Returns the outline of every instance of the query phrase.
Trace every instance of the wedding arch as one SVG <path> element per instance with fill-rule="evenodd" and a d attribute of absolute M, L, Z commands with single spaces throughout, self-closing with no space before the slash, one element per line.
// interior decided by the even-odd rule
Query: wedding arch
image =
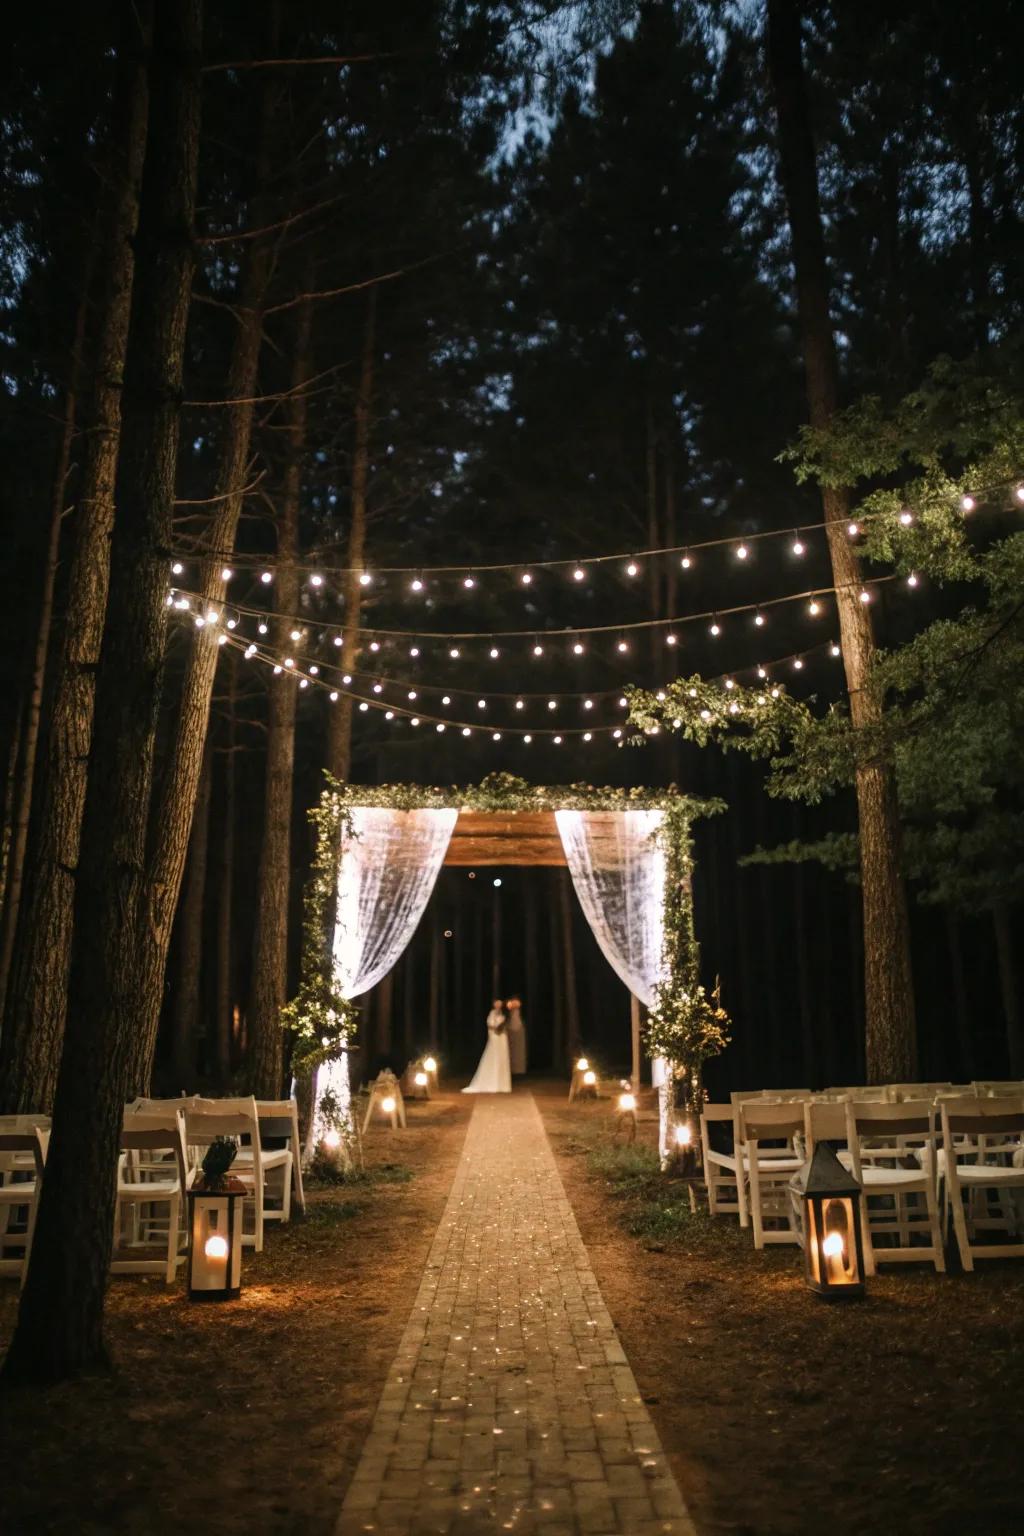
<path fill-rule="evenodd" d="M 330 783 L 310 815 L 317 829 L 317 848 L 306 900 L 300 992 L 285 1010 L 284 1023 L 294 1031 L 294 1070 L 314 1070 L 316 1079 L 309 1137 L 312 1149 L 329 1130 L 346 1130 L 350 1120 L 348 1049 L 355 1022 L 355 1001 L 390 973 L 411 941 L 443 866 L 567 866 L 577 897 L 602 952 L 632 998 L 633 1077 L 638 1079 L 640 1055 L 639 1005 L 650 1011 L 647 1046 L 663 1069 L 658 1073 L 662 1152 L 669 1136 L 677 1078 L 688 1079 L 700 1053 L 690 1019 L 705 996 L 699 985 L 699 953 L 692 913 L 692 822 L 724 808 L 722 801 L 699 799 L 671 789 L 533 786 L 509 774 L 492 774 L 476 787 L 431 788 L 413 785 L 361 786 Z"/>

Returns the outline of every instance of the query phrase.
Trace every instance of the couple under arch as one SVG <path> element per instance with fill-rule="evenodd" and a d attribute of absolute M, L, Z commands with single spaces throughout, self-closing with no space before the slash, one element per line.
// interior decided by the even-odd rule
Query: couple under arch
<path fill-rule="evenodd" d="M 488 1040 L 473 1078 L 463 1091 L 467 1093 L 510 1093 L 512 1076 L 525 1074 L 527 1061 L 526 1031 L 522 1015 L 522 1003 L 517 995 L 505 1001 L 499 998 L 494 999 L 487 1020 Z"/>

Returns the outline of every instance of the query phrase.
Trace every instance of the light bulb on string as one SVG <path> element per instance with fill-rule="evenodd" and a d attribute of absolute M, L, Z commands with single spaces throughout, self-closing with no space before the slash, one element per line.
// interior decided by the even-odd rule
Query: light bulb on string
<path fill-rule="evenodd" d="M 899 521 L 902 526 L 907 527 L 913 523 L 913 513 L 908 509 L 903 509 L 899 515 Z"/>
<path fill-rule="evenodd" d="M 757 676 L 761 679 L 766 679 L 768 674 L 765 668 L 761 664 L 756 668 Z"/>
<path fill-rule="evenodd" d="M 226 633 L 221 633 L 218 637 L 218 645 L 224 645 L 228 643 L 228 637 Z"/>
<path fill-rule="evenodd" d="M 284 663 L 285 669 L 293 669 L 295 664 L 293 658 L 286 657 Z"/>
<path fill-rule="evenodd" d="M 627 653 L 629 649 L 628 641 L 620 639 L 617 644 L 617 649 L 619 653 Z"/>
<path fill-rule="evenodd" d="M 299 685 L 300 689 L 305 689 L 308 685 L 308 680 L 305 678 L 301 678 Z"/>
<path fill-rule="evenodd" d="M 525 705 L 523 699 L 517 699 L 515 702 L 515 706 L 516 710 L 520 711 L 524 709 Z"/>
<path fill-rule="evenodd" d="M 443 722 L 439 722 L 435 728 L 438 734 L 445 733 L 446 727 Z"/>
<path fill-rule="evenodd" d="M 794 534 L 794 538 L 791 547 L 791 551 L 794 556 L 801 557 L 805 552 L 805 546 L 800 538 L 798 534 Z"/>
<path fill-rule="evenodd" d="M 960 504 L 961 510 L 965 513 L 969 513 L 975 510 L 977 504 L 975 498 L 969 494 L 965 494 L 961 499 Z"/>
<path fill-rule="evenodd" d="M 230 618 L 227 622 L 227 628 L 230 630 L 234 630 L 237 626 L 238 620 L 234 618 Z"/>
<path fill-rule="evenodd" d="M 624 696 L 620 696 L 618 700 L 618 705 L 620 708 L 624 708 L 628 707 L 628 701 Z"/>
<path fill-rule="evenodd" d="M 446 694 L 442 696 L 441 702 L 442 706 L 446 707 L 450 706 L 451 702 L 451 697 Z"/>
<path fill-rule="evenodd" d="M 458 659 L 460 655 L 460 649 L 456 646 L 452 646 L 449 650 L 449 655 L 451 659 Z"/>
<path fill-rule="evenodd" d="M 378 641 L 375 640 L 371 642 L 369 647 L 370 651 L 375 653 L 380 651 L 381 647 Z"/>
<path fill-rule="evenodd" d="M 489 653 L 490 659 L 498 659 L 500 655 L 500 650 L 496 647 L 491 647 Z"/>
<path fill-rule="evenodd" d="M 862 588 L 858 595 L 859 601 L 863 604 L 868 604 L 871 599 L 870 594 L 867 588 Z"/>
<path fill-rule="evenodd" d="M 639 568 L 635 560 L 630 560 L 626 567 L 626 575 L 630 577 L 634 577 L 639 573 Z"/>
<path fill-rule="evenodd" d="M 1024 484 L 1020 484 L 1015 487 L 1014 492 L 1015 499 L 1020 503 L 1024 504 Z"/>
<path fill-rule="evenodd" d="M 309 666 L 309 671 L 312 676 L 317 676 L 319 673 L 319 668 L 317 664 L 313 664 Z"/>
<path fill-rule="evenodd" d="M 351 685 L 353 680 L 351 674 L 343 674 L 342 681 L 343 685 L 347 686 Z"/>
<path fill-rule="evenodd" d="M 264 622 L 260 622 L 258 625 L 258 633 L 265 636 L 268 632 L 268 625 Z"/>
<path fill-rule="evenodd" d="M 172 574 L 179 575 L 183 574 L 184 568 L 183 562 L 178 561 L 174 561 L 171 567 Z"/>
<path fill-rule="evenodd" d="M 416 690 L 411 690 L 407 692 L 407 697 L 409 701 L 415 701 L 418 695 Z"/>
<path fill-rule="evenodd" d="M 745 560 L 748 555 L 748 550 L 745 544 L 741 543 L 736 548 L 735 553 L 738 560 Z"/>
<path fill-rule="evenodd" d="M 582 738 L 584 742 L 590 742 L 592 739 L 592 733 L 588 731 L 584 733 Z"/>
<path fill-rule="evenodd" d="M 912 588 L 916 587 L 918 584 L 918 578 L 915 572 L 911 572 L 907 577 L 907 585 Z"/>
<path fill-rule="evenodd" d="M 501 732 L 494 732 L 492 735 L 492 740 L 498 743 L 501 739 Z"/>
<path fill-rule="evenodd" d="M 613 739 L 620 739 L 622 735 L 621 729 L 617 728 L 612 731 Z"/>
<path fill-rule="evenodd" d="M 388 709 L 385 713 L 385 720 L 390 722 L 395 718 L 394 711 Z"/>
<path fill-rule="evenodd" d="M 323 576 L 318 573 L 312 573 L 310 577 L 310 582 L 311 586 L 318 588 L 323 585 L 324 580 Z"/>
<path fill-rule="evenodd" d="M 593 701 L 589 698 L 584 700 L 583 705 L 584 710 L 588 711 L 593 709 Z"/>
<path fill-rule="evenodd" d="M 693 563 L 692 558 L 688 553 L 684 553 L 680 561 L 681 568 L 684 570 L 688 570 L 692 568 Z"/>
<path fill-rule="evenodd" d="M 483 698 L 477 700 L 477 706 L 479 710 L 485 710 L 487 706 L 486 702 Z"/>
<path fill-rule="evenodd" d="M 847 529 L 848 537 L 854 538 L 859 534 L 860 530 L 858 523 L 854 522 L 849 522 Z"/>
<path fill-rule="evenodd" d="M 553 744 L 557 745 L 561 745 L 563 739 L 561 735 L 555 735 L 553 738 Z"/>
<path fill-rule="evenodd" d="M 808 611 L 811 617 L 815 617 L 819 615 L 821 611 L 821 605 L 817 600 L 812 598 L 808 605 Z"/>
<path fill-rule="evenodd" d="M 765 616 L 759 611 L 755 614 L 754 623 L 756 627 L 763 627 L 766 621 Z"/>
<path fill-rule="evenodd" d="M 273 668 L 274 675 L 278 675 L 282 673 L 283 669 L 280 664 L 276 664 Z"/>
<path fill-rule="evenodd" d="M 463 581 L 464 588 L 471 589 L 475 587 L 476 583 L 475 578 L 471 575 L 467 575 Z"/>
<path fill-rule="evenodd" d="M 578 582 L 582 582 L 585 578 L 585 572 L 582 567 L 578 566 L 573 571 L 573 579 Z"/>
<path fill-rule="evenodd" d="M 413 716 L 410 721 L 410 725 L 413 727 L 418 727 L 420 724 L 420 718 Z"/>
<path fill-rule="evenodd" d="M 548 700 L 547 707 L 549 711 L 554 711 L 557 707 L 557 701 L 553 699 Z"/>
<path fill-rule="evenodd" d="M 339 694 L 337 690 L 331 690 L 329 696 L 331 702 L 338 702 Z"/>
<path fill-rule="evenodd" d="M 841 654 L 841 649 L 838 643 L 833 642 L 830 647 L 830 653 L 834 658 L 838 658 Z"/>
<path fill-rule="evenodd" d="M 532 653 L 534 657 L 539 657 L 543 655 L 543 646 L 536 642 L 532 649 Z"/>
<path fill-rule="evenodd" d="M 716 618 L 710 626 L 709 633 L 714 637 L 718 637 L 721 632 L 721 628 Z"/>
<path fill-rule="evenodd" d="M 799 657 L 796 657 L 793 662 L 794 670 L 802 670 L 804 665 L 803 659 Z"/>
<path fill-rule="evenodd" d="M 578 641 L 573 644 L 573 654 L 580 657 L 584 652 L 584 645 Z"/>
<path fill-rule="evenodd" d="M 410 584 L 411 590 L 415 592 L 420 592 L 424 589 L 424 584 L 421 578 L 417 576 L 412 581 Z"/>
<path fill-rule="evenodd" d="M 255 644 L 250 644 L 246 649 L 244 653 L 246 659 L 249 659 L 256 654 L 257 648 Z"/>
<path fill-rule="evenodd" d="M 272 582 L 273 578 L 272 572 L 266 570 L 261 573 L 261 581 L 264 585 L 268 585 Z"/>
<path fill-rule="evenodd" d="M 675 633 L 670 632 L 665 636 L 665 645 L 672 647 L 676 646 L 678 642 L 678 638 Z"/>
<path fill-rule="evenodd" d="M 366 587 L 371 584 L 372 578 L 368 571 L 364 571 L 360 573 L 358 580 L 361 586 Z"/>
<path fill-rule="evenodd" d="M 290 639 L 293 641 L 299 641 L 301 638 L 301 631 L 297 629 L 293 629 L 290 633 Z"/>
<path fill-rule="evenodd" d="M 197 614 L 194 619 L 195 627 L 198 628 L 204 628 L 206 621 L 202 615 Z"/>
<path fill-rule="evenodd" d="M 724 680 L 724 687 L 728 690 L 733 690 L 735 687 L 735 682 L 730 676 Z"/>
<path fill-rule="evenodd" d="M 527 586 L 531 584 L 533 579 L 531 572 L 525 570 L 520 577 L 521 584 Z"/>
<path fill-rule="evenodd" d="M 414 646 L 410 648 L 409 654 L 411 658 L 415 659 L 420 656 L 420 647 Z"/>
<path fill-rule="evenodd" d="M 341 648 L 343 644 L 343 637 L 339 635 L 335 635 L 333 638 L 333 643 L 336 648 Z"/>
<path fill-rule="evenodd" d="M 468 726 L 462 728 L 462 737 L 469 737 L 471 734 L 471 730 Z"/>
<path fill-rule="evenodd" d="M 377 695 L 381 694 L 383 692 L 383 688 L 381 683 L 378 682 L 373 685 L 372 691 Z"/>
<path fill-rule="evenodd" d="M 532 736 L 528 733 L 523 736 L 523 743 L 529 745 L 532 741 Z"/>
<path fill-rule="evenodd" d="M 360 702 L 359 707 L 360 712 L 367 712 L 369 709 L 369 704 L 366 701 Z"/>

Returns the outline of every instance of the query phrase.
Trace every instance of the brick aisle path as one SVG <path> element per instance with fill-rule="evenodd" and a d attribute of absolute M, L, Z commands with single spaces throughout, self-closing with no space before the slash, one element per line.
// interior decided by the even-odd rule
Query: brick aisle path
<path fill-rule="evenodd" d="M 695 1536 L 689 1518 L 599 1290 L 532 1094 L 477 1099 L 449 1200 L 435 1237 L 417 1297 L 338 1522 L 335 1536 L 422 1536 L 433 1532 L 454 1536 L 507 1531 L 545 1536 Z"/>

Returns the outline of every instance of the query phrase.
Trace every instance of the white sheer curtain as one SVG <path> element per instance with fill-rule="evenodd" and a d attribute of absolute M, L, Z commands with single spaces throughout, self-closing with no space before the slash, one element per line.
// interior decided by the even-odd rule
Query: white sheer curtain
<path fill-rule="evenodd" d="M 632 993 L 646 1006 L 651 1006 L 663 966 L 665 869 L 664 854 L 655 835 L 663 822 L 663 811 L 587 812 L 560 809 L 555 817 L 574 888 L 589 924 L 606 959 Z"/>
<path fill-rule="evenodd" d="M 333 958 L 336 985 L 345 998 L 355 998 L 370 990 L 392 969 L 413 937 L 437 880 L 459 812 L 454 809 L 422 809 L 403 811 L 384 808 L 356 807 L 351 811 L 352 829 L 343 846 L 339 874 Z M 317 1079 L 316 1108 L 311 1127 L 311 1147 L 327 1127 L 321 1124 L 320 1102 L 329 1089 L 342 1113 L 347 1116 L 351 1097 L 347 1056 L 321 1067 Z"/>
<path fill-rule="evenodd" d="M 556 812 L 556 821 L 575 890 L 589 924 L 606 959 L 628 988 L 646 1007 L 651 1005 L 664 968 L 664 903 L 666 876 L 664 852 L 656 835 L 663 822 L 663 811 L 587 812 L 564 810 Z M 659 1149 L 663 1164 L 667 1158 L 672 1114 L 673 1085 L 662 1058 L 652 1061 L 652 1083 L 659 1088 Z"/>

